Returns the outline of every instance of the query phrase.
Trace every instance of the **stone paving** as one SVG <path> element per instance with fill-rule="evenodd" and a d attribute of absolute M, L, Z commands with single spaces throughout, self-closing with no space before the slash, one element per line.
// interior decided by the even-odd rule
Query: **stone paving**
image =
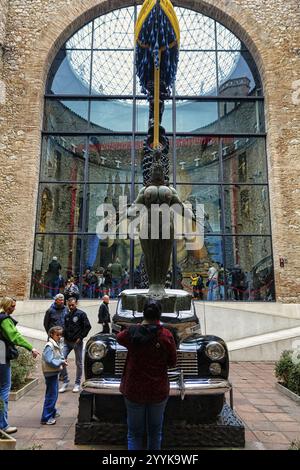
<path fill-rule="evenodd" d="M 272 449 L 285 450 L 289 448 L 291 442 L 300 439 L 300 406 L 289 398 L 281 394 L 275 387 L 274 364 L 265 362 L 255 363 L 247 362 L 231 363 L 230 378 L 234 386 L 234 407 L 237 414 L 241 417 L 245 424 L 246 434 L 246 450 L 261 450 Z M 100 449 L 104 450 L 125 449 L 125 446 L 80 446 L 74 445 L 74 436 L 78 407 L 78 394 L 72 392 L 72 387 L 65 393 L 59 395 L 58 405 L 61 415 L 54 426 L 40 425 L 40 419 L 44 396 L 44 381 L 38 364 L 39 373 L 35 374 L 40 377 L 39 384 L 25 396 L 16 402 L 10 402 L 9 411 L 10 424 L 18 426 L 18 431 L 14 436 L 17 440 L 17 449 L 53 450 L 66 449 L 72 450 L 91 449 Z M 74 361 L 70 358 L 69 365 L 70 379 L 74 378 L 75 372 Z"/>

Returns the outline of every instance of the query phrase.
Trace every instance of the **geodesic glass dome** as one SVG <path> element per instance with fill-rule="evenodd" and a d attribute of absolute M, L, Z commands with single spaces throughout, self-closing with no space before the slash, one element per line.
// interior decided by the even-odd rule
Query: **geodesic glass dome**
<path fill-rule="evenodd" d="M 68 60 L 74 72 L 84 86 L 89 87 L 92 74 L 91 93 L 110 95 L 120 94 L 129 96 L 132 92 L 133 76 L 134 20 L 134 7 L 128 7 L 111 12 L 96 19 L 77 32 L 66 44 Z M 212 19 L 197 12 L 185 8 L 175 7 L 181 30 L 180 58 L 176 83 L 176 93 L 180 95 L 195 95 L 216 94 L 217 82 L 216 57 L 215 50 L 231 50 L 231 54 L 221 57 L 219 61 L 219 77 L 222 82 L 226 81 L 235 69 L 240 58 L 241 43 L 233 33 Z M 92 71 L 89 65 L 89 57 L 83 49 L 94 48 Z"/>

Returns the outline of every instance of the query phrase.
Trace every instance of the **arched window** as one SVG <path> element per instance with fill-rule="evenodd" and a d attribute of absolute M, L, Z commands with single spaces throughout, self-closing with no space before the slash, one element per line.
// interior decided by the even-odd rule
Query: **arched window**
<path fill-rule="evenodd" d="M 181 40 L 178 73 L 172 96 L 166 101 L 163 122 L 170 141 L 170 182 L 175 186 L 184 202 L 203 204 L 205 237 L 197 250 L 188 251 L 185 240 L 175 241 L 172 264 L 173 286 L 192 290 L 191 277 L 199 273 L 203 279 L 194 292 L 201 298 L 215 300 L 274 300 L 274 287 L 266 157 L 263 89 L 255 62 L 244 44 L 230 31 L 212 18 L 186 8 L 176 7 L 181 31 Z M 87 268 L 97 274 L 107 270 L 117 256 L 129 273 L 131 285 L 138 287 L 141 248 L 138 240 L 131 240 L 122 233 L 118 239 L 100 239 L 96 233 L 100 218 L 97 208 L 105 202 L 113 203 L 118 214 L 119 195 L 133 201 L 142 183 L 141 153 L 148 126 L 148 104 L 134 73 L 134 25 L 140 5 L 115 10 L 96 18 L 78 31 L 64 44 L 51 66 L 46 87 L 40 179 L 38 218 L 47 211 L 47 225 L 37 219 L 32 297 L 53 295 L 46 282 L 48 266 L 53 256 L 58 258 L 62 279 L 74 274 L 84 296 L 99 296 L 88 286 Z M 210 268 L 217 269 L 217 286 L 210 291 L 206 285 Z M 45 198 L 45 194 L 51 194 L 51 211 Z"/>

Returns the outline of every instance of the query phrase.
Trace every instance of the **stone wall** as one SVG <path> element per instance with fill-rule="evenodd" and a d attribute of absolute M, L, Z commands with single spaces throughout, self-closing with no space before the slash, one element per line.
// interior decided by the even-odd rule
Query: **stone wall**
<path fill-rule="evenodd" d="M 2 78 L 6 87 L 6 94 L 0 103 L 0 218 L 1 222 L 0 243 L 0 294 L 14 294 L 21 298 L 29 298 L 32 263 L 41 138 L 40 130 L 43 111 L 43 96 L 47 72 L 56 52 L 71 34 L 95 16 L 112 9 L 130 4 L 130 1 L 68 0 L 14 0 L 8 1 L 0 0 L 0 37 L 1 51 L 4 47 Z M 181 0 L 180 5 L 196 9 L 215 18 L 235 33 L 246 45 L 254 57 L 261 72 L 266 100 L 267 143 L 274 256 L 277 298 L 278 302 L 300 302 L 300 212 L 299 205 L 300 183 L 300 12 L 298 0 L 219 0 L 195 1 Z M 288 262 L 283 269 L 279 267 L 279 256 L 287 258 Z"/>

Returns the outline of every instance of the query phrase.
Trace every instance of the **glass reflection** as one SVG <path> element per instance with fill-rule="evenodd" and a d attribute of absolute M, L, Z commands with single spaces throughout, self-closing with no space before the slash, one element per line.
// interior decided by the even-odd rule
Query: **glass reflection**
<path fill-rule="evenodd" d="M 51 94 L 82 95 L 88 95 L 90 91 L 90 82 L 91 58 L 91 51 L 66 51 L 65 49 L 61 49 L 54 61 L 51 67 L 48 78 L 46 93 Z M 76 69 L 74 66 L 74 61 L 76 57 Z M 75 56 L 80 54 L 80 58 Z M 84 75 L 85 79 L 82 78 Z"/>
<path fill-rule="evenodd" d="M 44 130 L 47 132 L 84 132 L 88 130 L 88 114 L 89 102 L 86 100 L 46 100 L 44 118 Z"/>
<path fill-rule="evenodd" d="M 83 298 L 96 298 L 101 299 L 104 294 L 108 294 L 112 298 L 116 298 L 118 294 L 129 286 L 130 246 L 129 240 L 101 240 L 95 235 L 85 237 L 83 252 L 83 265 L 82 288 L 82 294 Z"/>
<path fill-rule="evenodd" d="M 177 159 L 176 176 L 177 183 L 217 182 L 219 179 L 219 139 L 214 137 L 176 137 L 176 155 Z"/>
<path fill-rule="evenodd" d="M 37 218 L 37 231 L 42 233 L 53 232 L 76 232 L 80 231 L 82 223 L 83 191 L 83 185 L 73 184 L 74 183 L 58 184 L 46 183 L 48 184 L 40 184 Z"/>
<path fill-rule="evenodd" d="M 147 132 L 149 125 L 149 105 L 148 101 L 144 100 L 137 100 L 136 105 L 136 115 L 137 119 L 136 130 L 139 132 Z M 165 106 L 161 124 L 165 129 L 166 132 L 173 132 L 172 117 L 173 108 L 171 100 L 165 100 Z"/>
<path fill-rule="evenodd" d="M 218 52 L 218 73 L 219 95 L 224 96 L 256 96 L 262 94 L 262 87 L 256 65 L 251 56 L 247 51 L 242 51 L 240 52 Z M 230 72 L 226 74 L 226 68 L 225 64 L 229 63 L 233 64 L 232 65 Z"/>
<path fill-rule="evenodd" d="M 259 101 L 240 101 L 223 101 L 219 103 L 220 118 L 219 127 L 219 132 L 224 133 L 261 133 L 265 131 L 264 122 L 263 102 Z M 215 130 L 215 123 L 213 126 L 207 128 L 207 131 L 212 132 Z"/>
<path fill-rule="evenodd" d="M 228 290 L 227 295 L 228 300 L 242 300 L 250 301 L 254 300 L 269 301 L 275 300 L 274 277 L 271 245 L 271 241 L 270 237 L 248 237 L 225 237 L 226 266 Z"/>
<path fill-rule="evenodd" d="M 216 102 L 204 101 L 194 101 L 190 100 L 182 101 L 176 101 L 176 124 L 177 132 L 192 132 L 196 133 L 203 132 L 218 133 L 218 106 Z"/>
<path fill-rule="evenodd" d="M 176 95 L 191 98 L 176 100 L 176 109 L 172 110 L 172 100 L 166 101 L 162 124 L 168 133 L 177 135 L 169 137 L 170 183 L 175 184 L 181 198 L 195 210 L 197 204 L 203 205 L 203 222 L 204 236 L 194 240 L 180 239 L 175 242 L 177 255 L 174 284 L 178 288 L 186 287 L 199 300 L 273 300 L 274 284 L 272 280 L 271 248 L 270 233 L 265 146 L 264 137 L 234 137 L 239 133 L 251 134 L 264 132 L 263 101 L 254 101 L 263 92 L 257 68 L 250 54 L 235 35 L 213 19 L 189 9 L 176 7 L 181 29 L 181 48 L 176 87 Z M 77 133 L 81 136 L 43 136 L 41 179 L 50 183 L 40 185 L 36 230 L 42 234 L 36 236 L 32 296 L 52 297 L 53 291 L 43 287 L 50 280 L 47 271 L 53 256 L 58 257 L 63 278 L 74 273 L 82 297 L 100 299 L 104 292 L 114 295 L 110 266 L 119 256 L 122 269 L 119 289 L 125 286 L 131 259 L 135 287 L 142 287 L 143 273 L 139 273 L 142 255 L 139 239 L 132 242 L 135 250 L 130 251 L 130 239 L 105 239 L 97 236 L 97 225 L 100 218 L 97 209 L 104 202 L 112 203 L 118 217 L 118 196 L 126 196 L 129 201 L 135 198 L 143 180 L 141 166 L 143 142 L 148 129 L 149 110 L 147 100 L 136 100 L 136 116 L 133 115 L 133 93 L 139 93 L 139 84 L 133 91 L 134 57 L 134 12 L 141 6 L 131 6 L 112 11 L 93 20 L 70 38 L 55 58 L 48 77 L 46 92 L 50 94 L 78 95 L 61 100 L 46 99 L 44 129 L 48 133 Z M 237 264 L 245 275 L 244 280 L 238 280 Z M 200 279 L 197 285 L 192 284 L 195 275 Z M 61 236 L 56 233 L 69 231 L 73 233 Z M 214 101 L 217 92 L 223 101 Z M 132 135 L 133 125 L 139 136 Z M 255 237 L 246 236 L 249 232 L 259 235 Z M 105 289 L 100 287 L 104 275 Z M 98 95 L 97 99 L 90 98 L 89 94 Z M 226 235 L 219 235 L 224 226 Z M 194 135 L 180 137 L 184 132 Z M 76 231 L 81 233 L 82 239 L 77 238 Z M 210 101 L 200 100 L 211 95 Z M 135 194 L 131 194 L 133 181 Z"/>
<path fill-rule="evenodd" d="M 132 126 L 133 106 L 131 100 L 105 100 L 101 101 L 91 101 L 91 115 L 90 119 L 91 123 L 91 130 L 95 132 L 127 132 L 132 131 Z"/>
<path fill-rule="evenodd" d="M 217 95 L 217 81 L 216 60 L 216 56 L 215 52 L 189 51 L 182 51 L 181 49 L 179 56 L 179 62 L 177 76 L 175 84 L 176 92 L 177 95 L 198 96 L 213 95 Z M 231 57 L 230 59 L 226 64 L 222 64 L 222 70 L 225 76 L 230 75 L 234 62 Z"/>
<path fill-rule="evenodd" d="M 74 277 L 75 284 L 79 284 L 81 241 L 80 237 L 74 234 L 67 235 L 36 235 L 35 246 L 33 269 L 31 296 L 34 298 L 53 298 L 55 294 L 59 292 L 63 293 L 66 282 L 70 277 Z M 53 260 L 53 258 L 57 258 L 57 262 L 60 266 L 59 273 L 59 278 L 54 277 L 49 265 Z"/>
<path fill-rule="evenodd" d="M 207 233 L 220 232 L 221 230 L 220 222 L 221 218 L 221 204 L 220 187 L 215 185 L 189 185 L 177 184 L 176 189 L 183 203 L 190 205 L 194 214 L 196 214 L 196 210 L 198 210 L 198 216 L 201 222 L 200 227 L 199 227 L 202 233 Z"/>
<path fill-rule="evenodd" d="M 186 240 L 177 241 L 177 262 L 180 268 L 182 275 L 182 284 L 184 289 L 192 293 L 195 298 L 202 300 L 220 300 L 220 296 L 223 297 L 221 300 L 224 300 L 223 287 L 221 290 L 221 295 L 218 283 L 218 272 L 223 270 L 224 261 L 223 261 L 222 238 L 215 236 L 206 236 L 205 238 L 199 237 L 194 245 L 190 245 Z"/>
<path fill-rule="evenodd" d="M 222 139 L 222 151 L 223 163 L 224 181 L 229 182 L 254 183 L 267 183 L 266 153 L 265 150 L 265 138 L 251 138 L 229 137 Z"/>
<path fill-rule="evenodd" d="M 87 224 L 86 231 L 92 233 L 96 233 L 100 236 L 99 230 L 100 224 L 104 217 L 108 220 L 109 218 L 109 224 L 108 228 L 105 228 L 105 232 L 109 231 L 113 231 L 116 233 L 116 237 L 123 235 L 127 236 L 127 228 L 126 223 L 120 224 L 120 217 L 126 218 L 126 210 L 131 198 L 130 189 L 130 185 L 127 183 L 121 185 L 118 174 L 114 176 L 109 176 L 108 180 L 106 184 L 89 184 L 87 187 Z M 108 215 L 105 211 L 109 208 L 110 214 Z M 119 199 L 120 197 L 125 199 Z"/>
<path fill-rule="evenodd" d="M 93 55 L 92 94 L 107 95 L 132 95 L 133 91 L 133 63 L 134 57 L 133 50 L 130 51 L 114 50 L 108 51 L 94 51 Z"/>
<path fill-rule="evenodd" d="M 132 140 L 132 136 L 93 136 L 90 138 L 89 149 L 89 181 L 94 182 L 106 182 L 115 178 L 117 174 L 120 181 L 128 184 L 131 180 L 131 164 Z M 140 147 L 141 143 L 137 142 L 135 146 Z"/>
<path fill-rule="evenodd" d="M 243 185 L 227 186 L 224 186 L 225 212 L 225 231 L 234 234 L 250 233 L 257 234 L 270 234 L 270 228 L 268 190 L 267 186 L 251 186 Z"/>
<path fill-rule="evenodd" d="M 43 138 L 42 151 L 41 178 L 43 180 L 58 181 L 84 181 L 84 171 L 86 151 L 86 140 L 85 136 L 76 137 L 74 136 L 46 136 Z"/>

